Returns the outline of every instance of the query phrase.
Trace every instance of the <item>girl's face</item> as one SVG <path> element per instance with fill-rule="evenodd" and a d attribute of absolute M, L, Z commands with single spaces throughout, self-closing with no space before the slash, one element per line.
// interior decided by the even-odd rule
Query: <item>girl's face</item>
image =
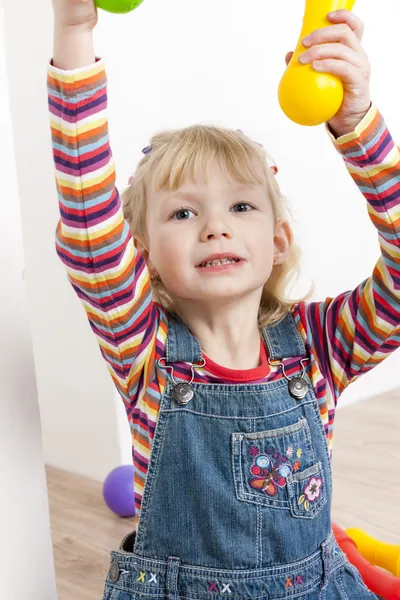
<path fill-rule="evenodd" d="M 194 300 L 202 302 L 239 298 L 252 292 L 261 291 L 270 276 L 274 262 L 284 262 L 289 250 L 290 231 L 286 222 L 282 221 L 274 225 L 273 210 L 264 185 L 252 184 L 241 184 L 233 179 L 215 163 L 210 165 L 207 178 L 197 176 L 195 182 L 187 179 L 178 191 L 149 191 L 147 199 L 147 227 L 149 246 L 147 260 L 152 275 L 159 275 L 171 298 L 177 300 Z"/>

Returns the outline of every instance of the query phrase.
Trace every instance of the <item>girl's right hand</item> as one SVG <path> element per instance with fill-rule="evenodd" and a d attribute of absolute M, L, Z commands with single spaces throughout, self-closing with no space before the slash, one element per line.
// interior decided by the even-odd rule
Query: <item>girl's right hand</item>
<path fill-rule="evenodd" d="M 56 27 L 78 29 L 88 31 L 93 30 L 97 23 L 98 19 L 97 9 L 94 3 L 94 0 L 52 0 L 55 22 Z"/>

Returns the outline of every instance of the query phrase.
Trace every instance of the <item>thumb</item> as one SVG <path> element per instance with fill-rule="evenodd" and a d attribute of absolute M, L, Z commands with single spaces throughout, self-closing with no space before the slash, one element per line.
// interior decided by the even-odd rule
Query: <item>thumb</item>
<path fill-rule="evenodd" d="M 289 63 L 293 55 L 293 52 L 291 51 L 286 54 L 285 59 L 286 66 L 288 66 Z"/>

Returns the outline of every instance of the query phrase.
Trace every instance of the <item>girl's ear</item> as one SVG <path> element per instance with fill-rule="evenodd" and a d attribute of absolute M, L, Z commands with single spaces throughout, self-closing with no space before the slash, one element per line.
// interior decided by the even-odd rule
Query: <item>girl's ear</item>
<path fill-rule="evenodd" d="M 293 234 L 288 222 L 284 220 L 280 220 L 275 224 L 274 241 L 275 250 L 274 255 L 274 264 L 283 264 L 287 259 L 289 254 L 293 236 Z"/>
<path fill-rule="evenodd" d="M 134 244 L 139 253 L 142 255 L 145 260 L 148 269 L 151 277 L 153 279 L 159 275 L 156 269 L 150 259 L 149 250 L 144 242 L 138 238 L 134 238 Z"/>

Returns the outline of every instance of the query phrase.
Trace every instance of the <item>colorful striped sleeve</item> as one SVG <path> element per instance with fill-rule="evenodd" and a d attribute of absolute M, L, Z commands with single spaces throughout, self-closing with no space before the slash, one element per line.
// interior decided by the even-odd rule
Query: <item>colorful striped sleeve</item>
<path fill-rule="evenodd" d="M 301 319 L 323 373 L 337 400 L 348 384 L 380 363 L 391 353 L 400 347 L 400 153 L 376 107 L 372 106 L 369 112 L 354 132 L 333 141 L 354 181 L 366 199 L 369 216 L 378 232 L 381 253 L 371 276 L 353 290 L 322 302 L 304 304 L 300 307 Z"/>
<path fill-rule="evenodd" d="M 91 326 L 97 338 L 101 352 L 106 361 L 113 380 L 127 407 L 131 408 L 140 393 L 154 378 L 154 360 L 161 311 L 153 304 L 149 276 L 144 259 L 135 249 L 129 227 L 123 217 L 119 193 L 115 185 L 115 167 L 109 143 L 107 113 L 106 76 L 102 60 L 93 65 L 72 71 L 62 71 L 50 65 L 48 75 L 48 90 L 52 140 L 60 214 L 56 240 L 57 252 L 67 270 L 69 280 L 85 308 Z"/>

